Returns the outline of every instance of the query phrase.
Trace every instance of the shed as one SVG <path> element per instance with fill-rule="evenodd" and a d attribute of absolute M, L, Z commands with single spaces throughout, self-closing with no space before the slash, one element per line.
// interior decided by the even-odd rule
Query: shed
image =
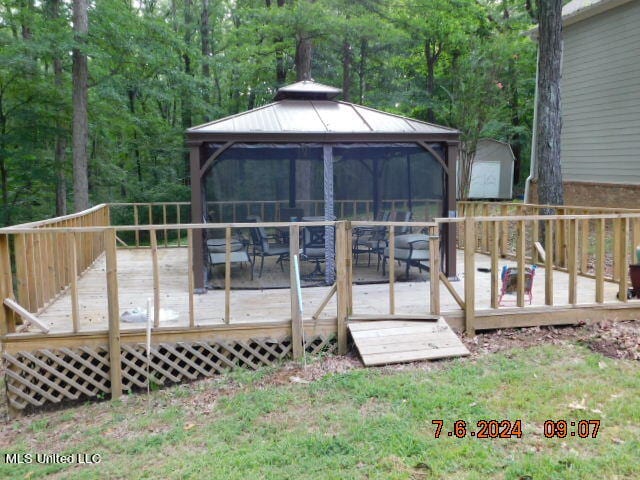
<path fill-rule="evenodd" d="M 509 200 L 513 198 L 513 179 L 515 159 L 513 152 L 509 144 L 492 139 L 480 139 L 477 144 L 475 157 L 473 163 L 468 199 L 476 199 Z"/>
<path fill-rule="evenodd" d="M 399 199 L 411 210 L 422 208 L 416 220 L 432 217 L 456 215 L 455 182 L 459 134 L 457 130 L 337 100 L 342 90 L 310 81 L 303 81 L 279 89 L 273 103 L 242 113 L 190 128 L 186 134 L 190 154 L 192 222 L 243 220 L 235 216 L 230 220 L 222 210 L 223 205 L 234 204 L 233 213 L 251 214 L 251 205 L 259 204 L 262 221 L 287 221 L 278 215 L 282 208 L 302 208 L 307 215 L 319 214 L 309 206 L 321 204 L 321 215 L 327 219 L 358 216 L 357 204 L 369 202 L 368 214 L 372 217 Z M 443 232 L 445 257 L 444 268 L 448 276 L 455 276 L 455 229 Z M 194 255 L 194 272 L 204 271 L 204 255 Z M 194 252 L 203 251 L 203 238 L 194 238 Z M 355 206 L 348 212 L 334 207 L 340 202 Z M 195 275 L 196 288 L 203 287 L 203 276 Z M 426 209 L 423 204 L 435 202 L 435 210 Z"/>

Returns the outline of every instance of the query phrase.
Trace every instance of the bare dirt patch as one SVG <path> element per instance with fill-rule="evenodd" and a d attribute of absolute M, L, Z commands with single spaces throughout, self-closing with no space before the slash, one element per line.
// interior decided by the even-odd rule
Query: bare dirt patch
<path fill-rule="evenodd" d="M 516 348 L 525 348 L 531 346 L 543 344 L 562 344 L 568 342 L 577 342 L 585 345 L 592 350 L 611 358 L 618 359 L 640 360 L 640 320 L 630 321 L 605 321 L 589 325 L 554 327 L 537 327 L 513 329 L 507 329 L 484 332 L 472 338 L 463 337 L 463 341 L 474 357 Z"/>

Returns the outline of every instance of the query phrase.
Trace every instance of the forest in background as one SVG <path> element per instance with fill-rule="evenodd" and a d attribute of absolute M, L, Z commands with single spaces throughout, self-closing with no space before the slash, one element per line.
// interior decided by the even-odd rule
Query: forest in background
<path fill-rule="evenodd" d="M 306 78 L 344 89 L 341 99 L 460 129 L 464 143 L 462 159 L 472 156 L 478 138 L 490 137 L 510 143 L 517 159 L 519 183 L 528 175 L 535 84 L 536 46 L 524 33 L 536 22 L 531 0 L 140 0 L 95 0 L 88 3 L 89 28 L 86 38 L 79 38 L 72 30 L 72 1 L 57 0 L 0 0 L 0 224 L 8 225 L 73 211 L 72 118 L 72 49 L 80 51 L 88 57 L 88 174 L 90 203 L 125 201 L 189 201 L 189 173 L 183 134 L 187 127 L 270 103 L 278 87 Z"/>

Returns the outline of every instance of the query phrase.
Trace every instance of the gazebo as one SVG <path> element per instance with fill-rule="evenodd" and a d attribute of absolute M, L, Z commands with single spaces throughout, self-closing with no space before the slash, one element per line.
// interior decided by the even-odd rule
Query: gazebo
<path fill-rule="evenodd" d="M 418 220 L 456 215 L 456 167 L 459 137 L 457 130 L 337 100 L 342 90 L 310 81 L 302 81 L 279 89 L 272 104 L 190 128 L 186 132 L 190 156 L 192 222 L 238 221 L 238 218 L 226 218 L 218 206 L 235 202 L 246 205 L 262 202 L 263 221 L 288 221 L 288 218 L 278 218 L 276 205 L 304 209 L 307 215 L 318 214 L 309 210 L 309 204 L 322 203 L 322 217 L 328 220 L 339 219 L 344 210 L 334 208 L 337 203 L 354 205 L 349 214 L 353 219 L 358 213 L 356 205 L 360 202 L 367 204 L 367 212 L 376 217 L 382 209 L 400 200 L 409 211 L 428 201 L 430 206 Z M 456 276 L 455 228 L 443 230 L 444 271 L 449 276 Z M 194 272 L 204 272 L 205 256 L 196 254 L 194 258 Z M 204 237 L 194 238 L 194 252 L 203 252 Z M 195 288 L 203 288 L 204 276 L 195 274 Z"/>

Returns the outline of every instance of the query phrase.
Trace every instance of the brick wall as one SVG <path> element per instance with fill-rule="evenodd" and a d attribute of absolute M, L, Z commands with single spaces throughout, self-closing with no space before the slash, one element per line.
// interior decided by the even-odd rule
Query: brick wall
<path fill-rule="evenodd" d="M 633 208 L 640 209 L 640 185 L 624 184 L 612 184 L 589 182 L 564 182 L 564 204 L 570 206 L 592 206 L 626 208 Z M 538 203 L 537 186 L 537 181 L 531 182 L 531 203 Z"/>

